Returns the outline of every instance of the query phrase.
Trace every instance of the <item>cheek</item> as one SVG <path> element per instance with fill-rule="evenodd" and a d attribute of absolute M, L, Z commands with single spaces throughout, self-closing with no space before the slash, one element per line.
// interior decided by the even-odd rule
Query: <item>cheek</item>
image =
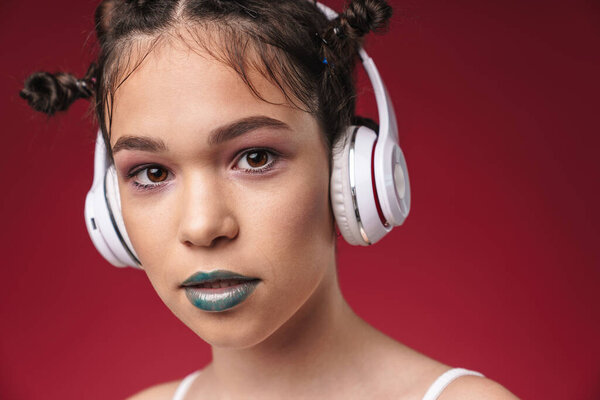
<path fill-rule="evenodd" d="M 148 258 L 148 253 L 153 254 L 153 249 L 159 249 L 157 245 L 162 235 L 152 234 L 157 232 L 156 228 L 162 228 L 157 231 L 164 232 L 166 214 L 163 210 L 164 204 L 160 201 L 150 202 L 137 200 L 126 195 L 122 197 L 122 206 L 123 218 L 130 238 L 134 247 L 140 256 L 144 258 Z"/>
<path fill-rule="evenodd" d="M 277 288 L 291 289 L 287 283 L 294 282 L 294 289 L 302 290 L 300 283 L 313 287 L 333 259 L 335 242 L 334 228 L 329 203 L 329 176 L 321 169 L 313 168 L 313 170 L 303 169 L 299 172 L 293 174 L 293 179 L 288 178 L 262 201 L 257 201 L 248 219 L 253 221 L 246 225 L 246 229 L 252 229 L 256 248 L 263 256 L 268 264 L 270 278 L 277 282 Z"/>
<path fill-rule="evenodd" d="M 279 199 L 282 206 L 275 211 L 269 213 L 269 225 L 277 229 L 275 233 L 280 239 L 278 244 L 286 253 L 301 254 L 307 250 L 321 244 L 330 242 L 332 233 L 327 180 L 319 181 L 306 179 L 306 180 L 294 182 L 293 190 L 288 190 L 282 193 Z"/>
<path fill-rule="evenodd" d="M 124 186 L 120 187 L 121 193 L 122 214 L 128 235 L 145 271 L 153 284 L 161 280 L 167 279 L 168 268 L 156 268 L 164 264 L 169 257 L 172 246 L 169 246 L 167 238 L 172 238 L 176 233 L 176 228 L 173 224 L 174 220 L 173 212 L 168 211 L 174 207 L 171 203 L 175 197 L 165 192 L 161 195 L 155 195 L 144 197 L 132 193 Z"/>

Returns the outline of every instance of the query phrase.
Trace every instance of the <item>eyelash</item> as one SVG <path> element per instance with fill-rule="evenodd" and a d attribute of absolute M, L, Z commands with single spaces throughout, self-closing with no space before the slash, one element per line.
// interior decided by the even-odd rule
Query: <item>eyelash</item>
<path fill-rule="evenodd" d="M 267 153 L 268 157 L 268 164 L 262 167 L 256 168 L 241 168 L 240 170 L 250 174 L 263 174 L 271 170 L 280 157 L 279 153 L 272 149 L 266 148 L 251 148 L 243 151 L 237 158 L 235 164 L 236 165 L 246 156 L 254 152 L 263 151 Z M 131 170 L 127 175 L 127 179 L 131 181 L 136 190 L 157 190 L 166 184 L 163 182 L 151 184 L 144 184 L 133 179 L 141 173 L 146 171 L 151 168 L 156 168 L 166 170 L 169 175 L 173 174 L 165 168 L 158 164 L 147 164 Z"/>

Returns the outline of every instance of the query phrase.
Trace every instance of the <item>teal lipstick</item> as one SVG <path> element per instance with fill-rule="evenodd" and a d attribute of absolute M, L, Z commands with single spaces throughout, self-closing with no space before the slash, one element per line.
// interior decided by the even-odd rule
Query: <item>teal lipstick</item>
<path fill-rule="evenodd" d="M 188 299 L 193 305 L 201 310 L 215 312 L 224 311 L 232 308 L 246 300 L 255 289 L 260 282 L 260 279 L 248 277 L 225 270 L 217 270 L 210 272 L 197 272 L 185 280 L 181 285 L 185 292 Z"/>

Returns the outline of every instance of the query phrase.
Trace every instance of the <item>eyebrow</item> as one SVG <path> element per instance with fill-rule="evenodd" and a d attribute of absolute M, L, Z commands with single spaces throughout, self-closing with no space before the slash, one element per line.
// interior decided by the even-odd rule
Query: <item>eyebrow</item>
<path fill-rule="evenodd" d="M 243 118 L 214 129 L 210 133 L 207 142 L 210 145 L 216 145 L 233 139 L 244 134 L 263 127 L 267 128 L 280 129 L 291 131 L 292 129 L 285 123 L 276 119 L 262 115 L 257 115 Z M 161 152 L 167 150 L 167 146 L 161 139 L 157 139 L 144 136 L 124 136 L 119 138 L 113 147 L 112 151 L 113 155 L 122 150 L 137 150 L 151 152 Z"/>

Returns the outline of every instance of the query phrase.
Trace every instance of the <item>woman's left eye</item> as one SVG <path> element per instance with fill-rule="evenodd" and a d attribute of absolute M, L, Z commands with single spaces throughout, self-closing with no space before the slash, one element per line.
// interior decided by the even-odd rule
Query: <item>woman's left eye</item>
<path fill-rule="evenodd" d="M 150 165 L 133 172 L 128 177 L 133 178 L 132 182 L 137 188 L 142 189 L 151 189 L 155 187 L 163 185 L 167 180 L 171 174 L 167 169 L 161 166 L 157 165 Z"/>
<path fill-rule="evenodd" d="M 243 153 L 236 163 L 236 167 L 250 173 L 261 173 L 265 172 L 273 166 L 276 160 L 276 155 L 271 151 L 264 149 L 252 149 Z"/>

